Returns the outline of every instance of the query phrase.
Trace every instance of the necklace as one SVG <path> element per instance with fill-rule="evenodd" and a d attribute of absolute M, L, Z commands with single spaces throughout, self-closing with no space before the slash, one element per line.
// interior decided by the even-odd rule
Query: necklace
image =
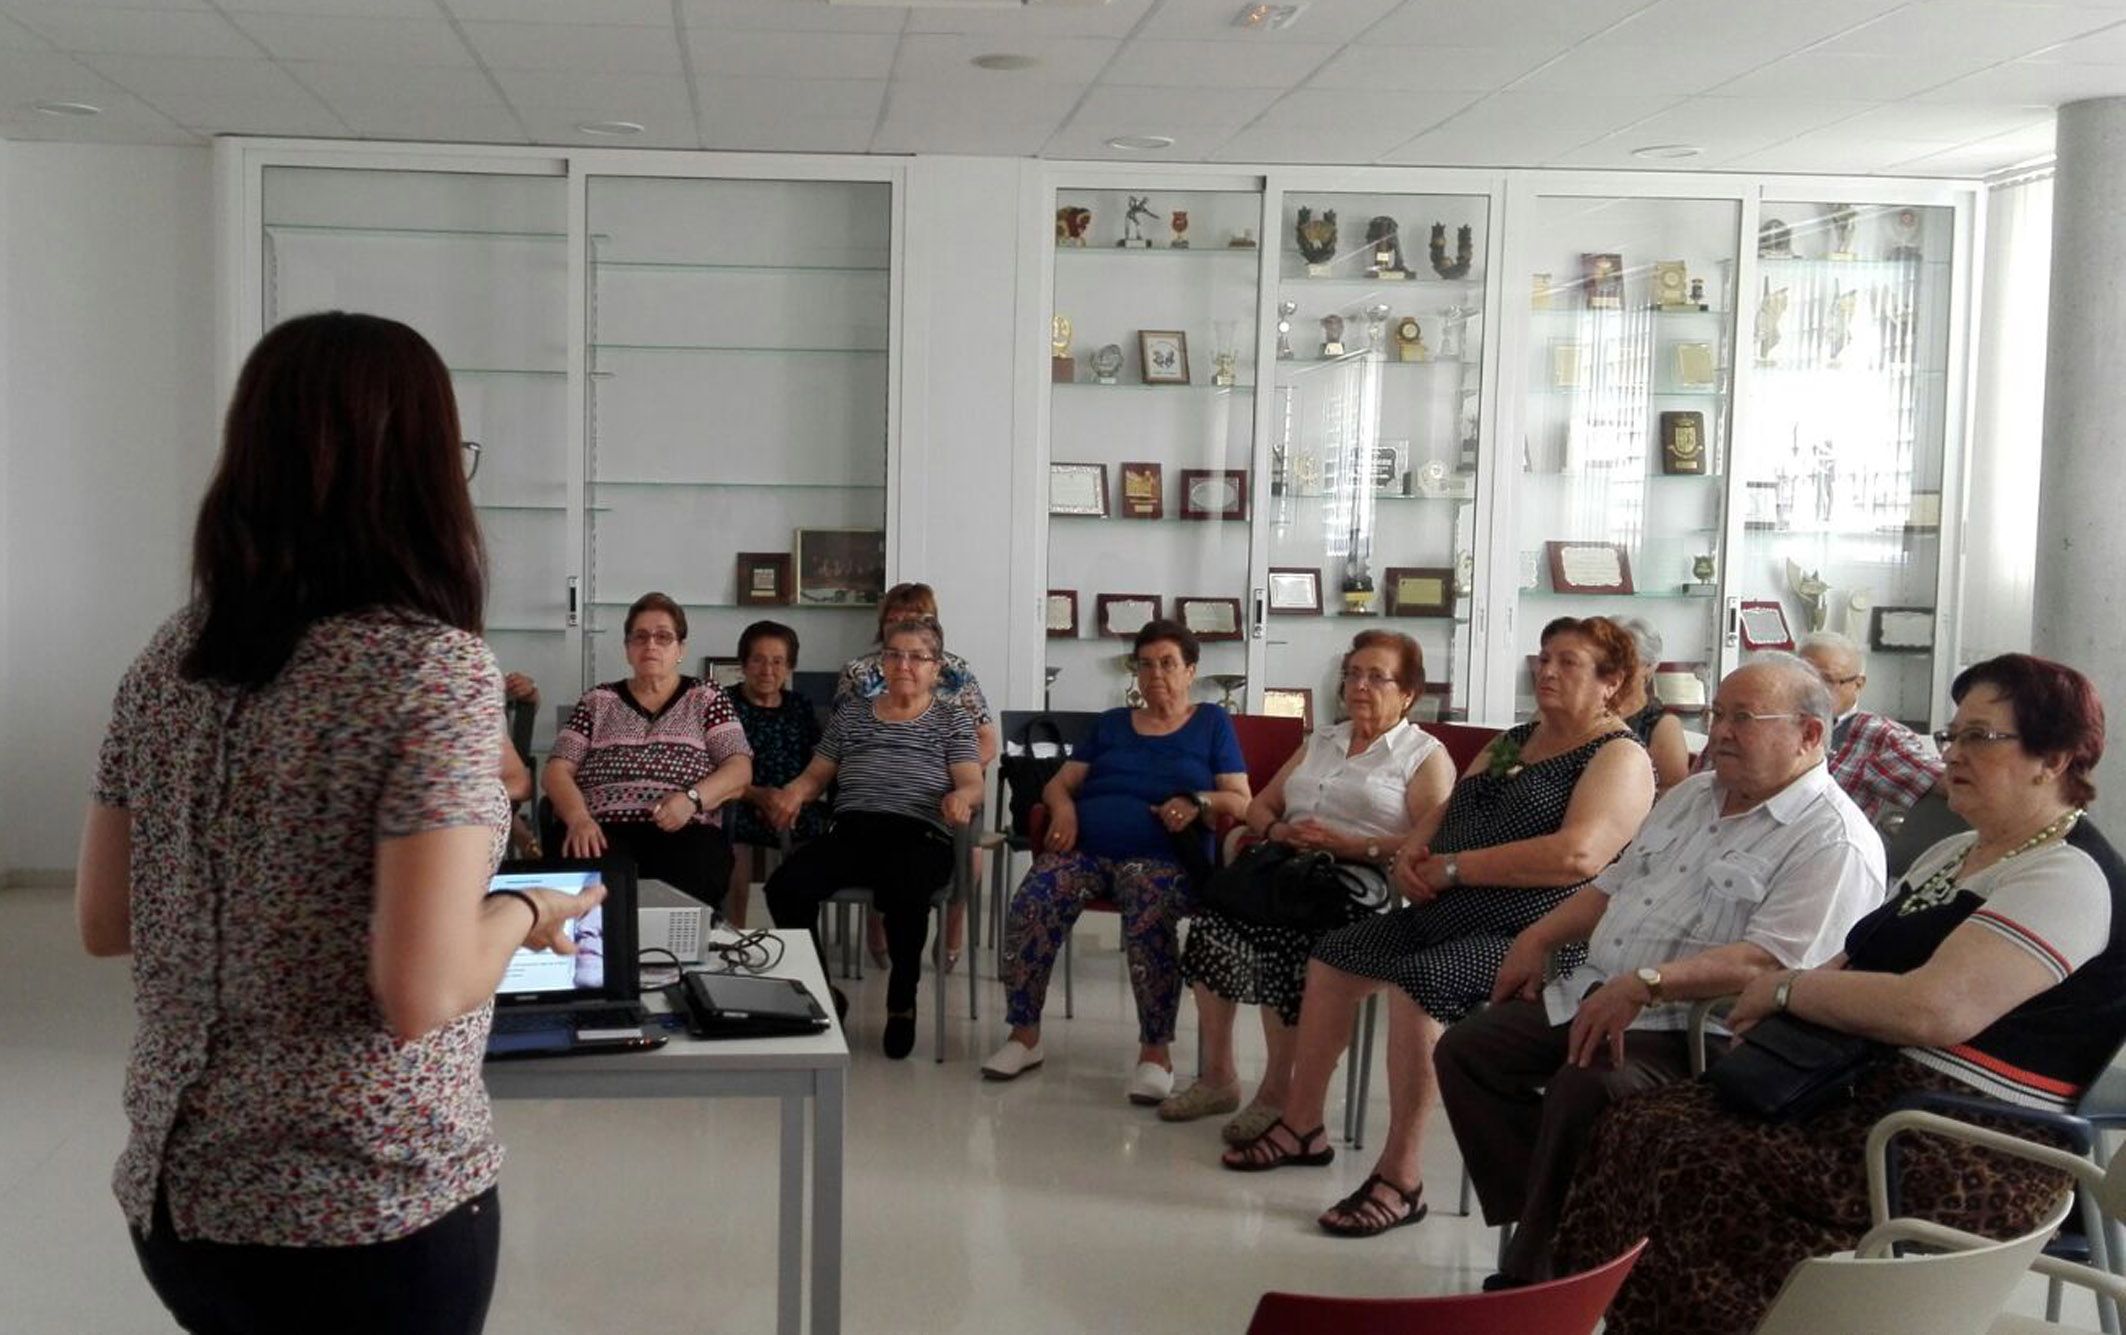
<path fill-rule="evenodd" d="M 1975 840 L 1955 861 L 1942 867 L 1900 901 L 1897 915 L 1906 916 L 1934 908 L 1954 897 L 1957 882 L 1977 845 Z M 1993 865 L 1998 865 L 2068 833 L 2084 814 L 2083 808 L 2075 807 L 2068 810 L 2014 848 L 2003 854 Z"/>

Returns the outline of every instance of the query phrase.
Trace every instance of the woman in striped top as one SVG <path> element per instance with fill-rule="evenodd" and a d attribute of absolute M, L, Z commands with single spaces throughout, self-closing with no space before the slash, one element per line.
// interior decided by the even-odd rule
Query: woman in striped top
<path fill-rule="evenodd" d="M 834 784 L 834 825 L 827 834 L 795 850 L 769 880 L 764 890 L 776 925 L 814 927 L 820 904 L 844 887 L 869 886 L 886 921 L 890 966 L 883 1050 L 889 1058 L 904 1058 L 913 1047 L 917 991 L 931 895 L 952 876 L 953 827 L 965 826 L 981 799 L 981 769 L 974 724 L 964 710 L 934 695 L 944 649 L 942 631 L 933 619 L 900 621 L 886 628 L 880 657 L 887 689 L 876 698 L 851 697 L 839 706 L 805 771 L 768 797 L 766 817 L 778 829 L 789 829 L 804 806 Z"/>

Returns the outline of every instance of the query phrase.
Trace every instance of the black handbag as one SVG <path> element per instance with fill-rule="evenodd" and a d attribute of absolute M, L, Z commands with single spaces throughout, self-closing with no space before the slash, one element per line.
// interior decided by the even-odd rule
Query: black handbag
<path fill-rule="evenodd" d="M 1860 1076 L 1889 1052 L 1885 1045 L 1778 1012 L 1761 1020 L 1704 1075 L 1721 1101 L 1732 1110 L 1776 1123 L 1803 1119 L 1849 1098 Z"/>
<path fill-rule="evenodd" d="M 1198 894 L 1202 905 L 1245 922 L 1317 932 L 1345 925 L 1366 912 L 1376 911 L 1388 901 L 1386 877 L 1339 863 L 1329 852 L 1299 849 L 1283 843 L 1265 842 L 1248 846 L 1226 867 L 1210 877 Z"/>
<path fill-rule="evenodd" d="M 1045 714 L 1027 720 L 1017 739 L 1021 753 L 1001 755 L 998 764 L 1005 785 L 1013 832 L 1023 835 L 1029 832 L 1032 808 L 1042 801 L 1042 791 L 1068 759 L 1061 728 Z M 1052 756 L 1038 756 L 1033 753 L 1037 730 L 1044 730 L 1055 751 Z"/>

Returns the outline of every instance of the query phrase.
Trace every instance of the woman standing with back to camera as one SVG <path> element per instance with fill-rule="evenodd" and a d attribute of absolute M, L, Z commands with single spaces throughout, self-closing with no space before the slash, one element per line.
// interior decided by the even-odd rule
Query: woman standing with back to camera
<path fill-rule="evenodd" d="M 421 336 L 395 321 L 335 312 L 295 318 L 267 333 L 242 370 L 225 424 L 223 452 L 196 522 L 192 603 L 170 619 L 121 680 L 99 763 L 76 876 L 79 929 L 92 955 L 132 955 L 138 1021 L 124 1099 L 132 1129 L 113 1181 L 147 1279 L 190 1332 L 378 1332 L 461 1335 L 482 1329 L 497 1267 L 499 1159 L 480 1071 L 494 989 L 517 947 L 571 949 L 564 928 L 603 897 L 538 891 L 484 894 L 508 827 L 500 765 L 501 672 L 480 638 L 485 562 L 466 485 L 449 372 Z"/>

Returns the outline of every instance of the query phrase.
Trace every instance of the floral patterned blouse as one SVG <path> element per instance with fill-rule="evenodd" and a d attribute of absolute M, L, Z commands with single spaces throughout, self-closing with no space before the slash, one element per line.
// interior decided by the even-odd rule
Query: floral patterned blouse
<path fill-rule="evenodd" d="M 966 661 L 952 652 L 942 654 L 934 695 L 937 699 L 956 704 L 968 714 L 977 729 L 994 721 L 994 716 L 975 677 Z M 886 687 L 879 651 L 873 650 L 846 663 L 837 682 L 833 702 L 836 707 L 853 695 L 865 699 L 874 699 L 884 694 Z"/>
<path fill-rule="evenodd" d="M 131 1127 L 113 1184 L 130 1224 L 146 1233 L 159 1188 L 180 1238 L 284 1246 L 354 1245 L 390 1240 L 420 1229 L 495 1183 L 501 1160 L 480 1071 L 492 1010 L 484 1005 L 409 1043 L 393 1039 L 370 992 L 368 947 L 377 842 L 466 824 L 488 827 L 499 859 L 509 808 L 500 784 L 501 675 L 490 650 L 473 635 L 393 613 L 366 612 L 316 622 L 275 681 L 251 691 L 184 680 L 178 665 L 195 632 L 188 612 L 169 620 L 121 680 L 94 781 L 94 800 L 131 813 L 131 957 L 138 1021 L 123 1099 Z"/>

